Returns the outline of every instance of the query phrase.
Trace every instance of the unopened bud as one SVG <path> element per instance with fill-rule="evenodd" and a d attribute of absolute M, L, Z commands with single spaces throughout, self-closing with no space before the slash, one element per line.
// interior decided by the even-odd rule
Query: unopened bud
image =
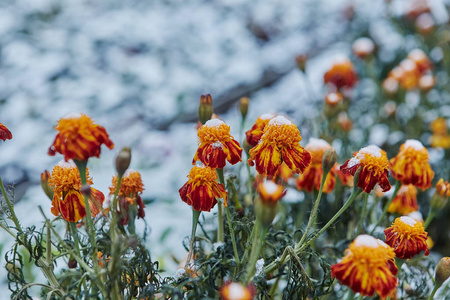
<path fill-rule="evenodd" d="M 262 226 L 268 227 L 273 221 L 278 211 L 278 205 L 272 205 L 268 204 L 263 200 L 262 200 L 260 196 L 256 196 L 254 203 L 255 214 L 257 219 L 261 222 Z"/>
<path fill-rule="evenodd" d="M 340 112 L 338 116 L 338 123 L 343 131 L 347 132 L 351 130 L 352 126 L 352 122 L 349 118 L 346 112 Z"/>
<path fill-rule="evenodd" d="M 436 210 L 440 210 L 444 208 L 447 204 L 448 200 L 448 198 L 450 195 L 450 184 L 447 180 L 445 183 L 442 177 L 437 183 L 435 192 L 430 201 L 430 205 L 432 209 Z"/>
<path fill-rule="evenodd" d="M 242 97 L 241 99 L 240 97 L 239 105 L 240 111 L 243 119 L 245 120 L 246 116 L 247 116 L 249 103 L 249 98 L 247 97 Z"/>
<path fill-rule="evenodd" d="M 213 113 L 212 99 L 210 94 L 205 94 L 207 95 L 201 95 L 199 109 L 198 108 L 199 121 L 203 124 L 204 124 L 209 120 L 210 120 Z"/>
<path fill-rule="evenodd" d="M 54 191 L 52 187 L 50 186 L 48 182 L 51 177 L 51 175 L 49 171 L 45 170 L 42 174 L 41 172 L 41 186 L 43 190 L 47 196 L 50 200 L 53 200 Z"/>
<path fill-rule="evenodd" d="M 305 72 L 306 64 L 307 60 L 307 56 L 306 54 L 303 54 L 296 56 L 295 60 L 298 68 L 303 72 Z"/>
<path fill-rule="evenodd" d="M 329 148 L 331 149 L 327 149 L 323 154 L 322 159 L 322 168 L 324 176 L 333 168 L 336 162 L 337 158 L 337 154 L 334 148 Z"/>
<path fill-rule="evenodd" d="M 123 147 L 118 154 L 116 158 L 116 172 L 117 170 L 119 176 L 122 176 L 128 168 L 130 164 L 131 160 L 131 149 L 128 147 Z"/>
<path fill-rule="evenodd" d="M 436 267 L 435 277 L 436 285 L 441 286 L 445 280 L 446 281 L 450 276 L 450 257 L 445 257 L 441 258 Z"/>
<path fill-rule="evenodd" d="M 77 261 L 75 259 L 71 258 L 70 258 L 68 262 L 68 268 L 73 269 L 77 267 Z"/>

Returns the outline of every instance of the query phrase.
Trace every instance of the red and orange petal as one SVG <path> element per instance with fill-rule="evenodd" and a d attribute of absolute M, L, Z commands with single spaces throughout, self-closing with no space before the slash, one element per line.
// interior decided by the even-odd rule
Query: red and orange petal
<path fill-rule="evenodd" d="M 393 259 L 395 255 L 393 249 L 388 246 L 383 242 L 368 235 L 359 235 L 352 243 L 346 251 L 342 261 L 336 264 L 331 267 L 331 275 L 339 280 L 343 284 L 350 287 L 353 291 L 359 293 L 364 296 L 372 296 L 375 292 L 382 297 L 386 297 L 397 286 L 397 280 L 395 276 L 398 272 Z"/>
<path fill-rule="evenodd" d="M 53 198 L 51 212 L 56 216 L 61 215 L 64 220 L 71 222 L 77 222 L 81 219 L 86 215 L 84 200 L 83 195 L 79 191 L 73 190 L 68 192 L 64 195 L 63 193 L 55 193 Z"/>
<path fill-rule="evenodd" d="M 257 172 L 263 176 L 274 176 L 283 161 L 294 173 L 304 172 L 311 162 L 312 158 L 308 151 L 301 147 L 299 143 L 301 139 L 300 133 L 296 126 L 282 116 L 278 116 L 271 119 L 266 127 L 260 141 L 257 146 L 251 149 L 249 153 L 250 157 L 248 162 L 251 166 L 255 165 Z"/>
<path fill-rule="evenodd" d="M 268 180 L 263 182 L 259 183 L 257 189 L 261 197 L 261 199 L 264 203 L 275 204 L 286 194 L 286 191 L 282 185 L 278 185 L 272 181 Z"/>
<path fill-rule="evenodd" d="M 429 253 L 427 245 L 427 237 L 428 235 L 423 226 L 422 223 L 408 216 L 403 216 L 396 219 L 392 225 L 384 231 L 386 238 L 386 243 L 393 248 L 397 257 L 403 259 L 408 259 L 413 257 L 423 251 L 425 251 L 426 257 Z"/>
<path fill-rule="evenodd" d="M 223 300 L 253 300 L 256 294 L 256 291 L 253 285 L 245 286 L 239 283 L 235 282 L 228 282 L 219 290 L 220 294 L 220 299 Z"/>
<path fill-rule="evenodd" d="M 338 89 L 345 88 L 349 88 L 353 87 L 356 83 L 358 79 L 357 75 L 352 62 L 347 58 L 343 58 L 335 62 L 331 69 L 327 71 L 324 75 L 324 82 L 325 84 L 329 83 L 334 85 Z"/>
<path fill-rule="evenodd" d="M 411 185 L 402 185 L 399 190 L 396 196 L 388 208 L 388 213 L 397 213 L 401 215 L 406 215 L 410 213 L 418 210 L 419 208 L 417 201 L 417 190 L 415 186 Z"/>
<path fill-rule="evenodd" d="M 293 177 L 293 172 L 283 161 L 280 166 L 279 166 L 274 178 L 274 181 L 278 181 L 278 178 L 287 183 L 289 180 L 289 179 Z"/>
<path fill-rule="evenodd" d="M 0 139 L 4 141 L 8 139 L 12 139 L 12 135 L 10 131 L 6 126 L 1 123 L 0 124 Z"/>
<path fill-rule="evenodd" d="M 430 70 L 432 65 L 426 54 L 422 50 L 418 49 L 413 49 L 415 50 L 410 51 L 408 55 L 408 59 L 412 60 L 416 65 L 417 69 L 420 74 L 423 74 L 429 70 Z"/>
<path fill-rule="evenodd" d="M 52 145 L 48 150 L 48 154 L 52 156 L 57 152 L 64 155 L 65 161 L 72 159 L 82 161 L 86 161 L 91 157 L 99 157 L 101 150 L 101 145 L 104 144 L 111 150 L 114 146 L 113 142 L 110 140 L 105 128 L 99 125 L 95 124 L 93 120 L 88 116 L 84 114 L 76 114 L 67 116 L 59 120 L 56 126 L 54 127 L 58 132 Z"/>
<path fill-rule="evenodd" d="M 353 157 L 345 162 L 339 169 L 344 173 L 349 173 L 354 176 L 359 167 L 360 171 L 357 186 L 363 189 L 366 193 L 370 193 L 374 186 L 378 183 L 384 192 L 388 191 L 391 187 L 388 178 L 389 171 L 388 173 L 389 162 L 385 151 L 374 145 L 372 145 L 361 149 L 355 153 Z"/>
<path fill-rule="evenodd" d="M 213 168 L 223 168 L 227 161 L 232 164 L 235 164 L 241 161 L 242 148 L 241 148 L 239 143 L 230 135 L 230 127 L 222 121 L 218 119 L 211 119 L 204 124 L 198 131 L 199 142 L 199 146 L 196 152 L 193 161 L 193 165 L 198 159 L 206 166 Z"/>
<path fill-rule="evenodd" d="M 256 119 L 255 123 L 251 128 L 251 129 L 246 132 L 246 139 L 248 144 L 252 147 L 256 146 L 261 138 L 262 134 L 263 136 L 263 131 L 265 127 L 274 116 L 273 114 L 263 114 Z"/>
<path fill-rule="evenodd" d="M 227 206 L 227 193 L 223 185 L 216 182 L 217 176 L 215 169 L 205 166 L 194 166 L 189 173 L 188 180 L 179 190 L 182 201 L 193 207 L 194 210 L 201 211 L 209 211 L 214 207 L 217 202 L 217 198 L 224 198 L 224 205 Z"/>
<path fill-rule="evenodd" d="M 353 187 L 353 176 L 348 172 L 343 173 L 340 169 L 341 166 L 336 163 L 334 167 L 333 166 L 333 170 L 339 179 L 340 179 L 342 186 L 346 186 Z"/>
<path fill-rule="evenodd" d="M 390 160 L 390 167 L 394 178 L 404 184 L 411 184 L 423 190 L 431 187 L 434 174 L 428 161 L 429 159 L 427 150 L 418 140 L 408 140 L 403 144 L 401 146 L 399 152 L 395 157 Z"/>
<path fill-rule="evenodd" d="M 304 190 L 311 193 L 314 189 L 319 190 L 323 174 L 322 166 L 309 166 L 302 175 L 301 173 L 296 180 L 297 189 Z M 330 193 L 334 189 L 336 182 L 336 173 L 333 167 L 328 174 L 324 184 L 323 193 Z"/>
<path fill-rule="evenodd" d="M 443 197 L 450 197 L 450 183 L 447 181 L 444 182 L 444 179 L 442 178 L 437 181 L 435 193 Z"/>

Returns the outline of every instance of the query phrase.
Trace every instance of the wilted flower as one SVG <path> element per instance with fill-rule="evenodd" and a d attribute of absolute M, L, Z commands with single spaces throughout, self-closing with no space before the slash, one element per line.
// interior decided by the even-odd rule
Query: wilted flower
<path fill-rule="evenodd" d="M 114 146 L 113 142 L 110 139 L 104 127 L 94 124 L 93 120 L 88 116 L 84 114 L 71 114 L 59 120 L 56 126 L 54 127 L 58 132 L 52 145 L 48 151 L 49 155 L 54 156 L 57 152 L 64 155 L 65 161 L 72 159 L 80 161 L 87 161 L 91 157 L 99 157 L 101 150 L 101 145 L 104 144 L 111 150 Z"/>
<path fill-rule="evenodd" d="M 246 138 L 247 142 L 251 147 L 255 147 L 258 143 L 260 141 L 262 134 L 263 136 L 263 131 L 265 127 L 274 116 L 273 114 L 263 114 L 257 118 L 254 124 L 251 128 L 251 129 L 246 132 Z"/>
<path fill-rule="evenodd" d="M 378 182 L 384 193 L 391 188 L 391 186 L 388 180 L 388 173 L 389 162 L 385 151 L 374 145 L 372 145 L 361 149 L 355 153 L 353 157 L 345 162 L 340 168 L 343 173 L 347 172 L 354 176 L 359 167 L 361 169 L 359 175 L 357 186 L 363 189 L 366 193 L 370 193 L 370 192 Z"/>
<path fill-rule="evenodd" d="M 410 184 L 411 185 L 402 185 L 398 191 L 397 195 L 393 200 L 388 208 L 388 212 L 393 213 L 397 213 L 402 215 L 406 215 L 419 209 L 417 202 L 417 190 L 415 186 Z"/>
<path fill-rule="evenodd" d="M 251 300 L 255 297 L 256 293 L 256 291 L 253 285 L 245 286 L 239 283 L 235 282 L 229 282 L 224 285 L 224 286 L 220 288 L 220 292 L 221 300 Z"/>
<path fill-rule="evenodd" d="M 196 152 L 192 163 L 194 164 L 198 159 L 206 166 L 213 168 L 224 168 L 227 160 L 232 164 L 235 164 L 242 160 L 241 157 L 242 149 L 239 144 L 230 133 L 230 127 L 222 121 L 218 119 L 211 119 L 204 124 L 198 131 L 199 142 L 199 146 Z"/>
<path fill-rule="evenodd" d="M 195 211 L 209 211 L 214 207 L 217 202 L 217 198 L 224 198 L 224 205 L 227 206 L 227 193 L 225 190 L 224 186 L 216 181 L 218 177 L 215 169 L 205 166 L 193 166 L 188 175 L 188 181 L 179 189 L 179 193 L 183 201 L 192 206 Z"/>
<path fill-rule="evenodd" d="M 304 148 L 312 155 L 312 161 L 308 168 L 301 174 L 299 176 L 296 181 L 297 187 L 300 190 L 304 190 L 308 192 L 313 192 L 314 188 L 319 191 L 323 174 L 322 165 L 322 157 L 325 151 L 332 148 L 330 144 L 324 140 L 321 139 L 311 138 L 309 143 Z M 336 181 L 336 175 L 334 169 L 331 169 L 326 178 L 323 190 L 324 193 L 330 193 L 334 188 Z"/>
<path fill-rule="evenodd" d="M 12 139 L 12 135 L 8 128 L 4 125 L 1 122 L 0 125 L 0 139 L 4 141 L 7 139 Z"/>
<path fill-rule="evenodd" d="M 395 220 L 391 227 L 390 227 L 385 230 L 386 242 L 389 246 L 393 247 L 397 257 L 403 259 L 408 259 L 420 253 L 421 251 L 425 251 L 426 257 L 429 253 L 426 241 L 427 241 L 427 232 L 425 232 L 423 225 L 419 222 L 412 218 L 407 216 L 402 216 Z"/>
<path fill-rule="evenodd" d="M 271 119 L 268 124 L 264 129 L 261 139 L 257 146 L 249 150 L 250 158 L 248 162 L 251 166 L 255 165 L 258 173 L 264 176 L 274 176 L 282 162 L 285 162 L 288 167 L 296 173 L 303 172 L 311 162 L 311 154 L 298 144 L 302 140 L 298 128 L 283 116 L 278 116 Z"/>
<path fill-rule="evenodd" d="M 77 222 L 81 219 L 86 216 L 84 196 L 81 191 L 82 188 L 81 181 L 78 169 L 72 161 L 67 162 L 61 161 L 53 168 L 51 176 L 48 181 L 48 184 L 53 187 L 54 193 L 51 211 L 55 216 L 61 215 L 66 221 L 73 222 Z M 91 188 L 89 198 L 89 204 L 92 216 L 96 216 L 101 210 L 104 201 L 104 197 L 103 193 L 95 189 Z M 89 172 L 87 168 L 86 169 L 87 184 L 92 185 L 93 183 L 91 178 L 89 178 Z"/>
<path fill-rule="evenodd" d="M 432 171 L 428 161 L 429 159 L 427 150 L 419 140 L 406 140 L 406 142 L 400 146 L 399 154 L 390 160 L 390 167 L 394 178 L 405 185 L 412 184 L 418 188 L 425 189 L 431 187 L 431 182 L 434 176 L 434 172 Z"/>
<path fill-rule="evenodd" d="M 395 276 L 398 272 L 394 262 L 395 255 L 393 249 L 380 240 L 368 235 L 359 235 L 352 243 L 346 251 L 342 261 L 335 265 L 331 266 L 331 275 L 339 280 L 343 284 L 348 286 L 355 292 L 357 292 L 364 296 L 372 296 L 376 291 L 381 297 L 385 297 L 396 287 L 397 281 Z"/>
<path fill-rule="evenodd" d="M 328 70 L 324 75 L 324 84 L 332 84 L 338 91 L 342 88 L 351 88 L 357 83 L 358 77 L 355 70 L 352 62 L 348 58 L 344 57 L 335 61 L 331 69 Z"/>

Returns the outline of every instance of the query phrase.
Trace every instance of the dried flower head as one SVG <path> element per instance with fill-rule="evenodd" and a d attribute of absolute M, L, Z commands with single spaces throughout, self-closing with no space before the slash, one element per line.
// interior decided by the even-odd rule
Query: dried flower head
<path fill-rule="evenodd" d="M 426 243 L 428 234 L 425 231 L 422 223 L 408 216 L 403 216 L 396 219 L 392 225 L 384 231 L 386 238 L 386 243 L 393 248 L 397 257 L 403 259 L 408 259 L 418 254 L 422 251 L 425 251 L 425 255 L 430 254 Z"/>
<path fill-rule="evenodd" d="M 262 135 L 265 127 L 274 116 L 273 114 L 263 114 L 257 118 L 254 124 L 251 128 L 251 129 L 246 132 L 246 138 L 247 142 L 251 147 L 255 147 L 258 143 L 260 140 Z"/>
<path fill-rule="evenodd" d="M 355 153 L 353 157 L 345 162 L 339 169 L 344 173 L 349 173 L 354 176 L 359 167 L 361 169 L 359 175 L 357 186 L 361 188 L 369 194 L 377 182 L 385 193 L 387 191 L 391 188 L 391 186 L 388 180 L 388 173 L 389 162 L 385 151 L 374 145 L 372 145 L 361 149 Z"/>
<path fill-rule="evenodd" d="M 237 141 L 231 135 L 229 126 L 219 119 L 211 119 L 204 124 L 198 131 L 199 142 L 199 146 L 197 150 L 192 163 L 194 164 L 198 159 L 206 166 L 213 168 L 224 168 L 227 160 L 230 164 L 235 164 L 242 160 L 241 157 L 242 149 Z"/>
<path fill-rule="evenodd" d="M 394 178 L 404 184 L 412 184 L 418 188 L 425 189 L 431 187 L 431 182 L 434 176 L 434 172 L 432 171 L 428 161 L 429 159 L 427 150 L 419 140 L 408 140 L 403 144 L 401 146 L 399 152 L 395 157 L 390 160 L 390 167 Z"/>
<path fill-rule="evenodd" d="M 397 213 L 402 215 L 406 215 L 419 209 L 417 202 L 417 190 L 415 186 L 410 184 L 411 185 L 402 185 L 399 190 L 396 196 L 388 208 L 388 212 L 393 213 Z"/>
<path fill-rule="evenodd" d="M 394 261 L 395 255 L 393 249 L 380 240 L 368 235 L 359 235 L 352 243 L 346 251 L 342 261 L 332 266 L 331 271 L 332 276 L 338 279 L 341 283 L 350 287 L 355 292 L 357 292 L 364 296 L 371 296 L 376 292 L 381 297 L 385 297 L 396 287 L 397 281 L 396 277 L 397 271 Z"/>
<path fill-rule="evenodd" d="M 324 75 L 324 84 L 332 84 L 338 91 L 342 88 L 351 88 L 357 83 L 358 77 L 355 70 L 352 62 L 348 58 L 344 57 L 336 60 L 331 69 L 328 70 Z"/>
<path fill-rule="evenodd" d="M 101 150 L 101 145 L 104 144 L 111 150 L 114 146 L 113 142 L 110 140 L 105 128 L 99 125 L 95 124 L 91 118 L 84 114 L 76 114 L 74 115 L 69 115 L 59 120 L 55 128 L 58 132 L 52 145 L 48 151 L 49 155 L 54 156 L 57 152 L 64 155 L 65 161 L 72 159 L 82 161 L 86 161 L 91 157 L 99 157 Z"/>
<path fill-rule="evenodd" d="M 4 141 L 8 139 L 12 139 L 12 135 L 8 128 L 4 125 L 1 122 L 0 125 L 0 139 Z"/>
<path fill-rule="evenodd" d="M 249 153 L 250 157 L 248 162 L 251 166 L 255 165 L 258 173 L 264 176 L 274 176 L 282 162 L 285 162 L 288 167 L 296 173 L 303 172 L 311 162 L 311 154 L 298 144 L 302 140 L 298 128 L 283 116 L 278 116 L 271 119 L 265 127 L 260 141 L 257 146 L 251 149 Z"/>

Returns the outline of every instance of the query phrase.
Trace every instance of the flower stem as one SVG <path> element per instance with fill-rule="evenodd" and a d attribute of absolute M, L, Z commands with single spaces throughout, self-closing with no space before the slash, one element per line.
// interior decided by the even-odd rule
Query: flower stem
<path fill-rule="evenodd" d="M 218 222 L 217 241 L 219 242 L 223 242 L 224 238 L 224 228 L 223 211 L 223 207 L 221 202 L 219 202 L 218 205 Z M 224 178 L 223 169 L 216 169 L 217 174 L 219 178 L 219 183 L 223 184 L 225 188 L 225 183 Z"/>
<path fill-rule="evenodd" d="M 192 227 L 190 243 L 190 248 L 188 256 L 186 261 L 185 268 L 186 269 L 188 268 L 192 257 L 194 253 L 194 247 L 196 230 L 198 222 L 199 217 L 201 213 L 201 211 L 199 211 L 192 209 L 193 214 L 192 221 Z"/>
<path fill-rule="evenodd" d="M 371 232 L 370 231 L 370 235 L 373 235 L 374 232 L 377 227 L 381 222 L 386 215 L 387 213 L 387 211 L 390 205 L 396 196 L 401 186 L 401 182 L 399 181 L 396 182 L 396 183 L 394 192 L 392 196 L 389 201 L 385 204 L 383 211 L 381 215 L 378 219 Z"/>
<path fill-rule="evenodd" d="M 429 297 L 428 300 L 433 300 L 434 296 L 439 288 L 441 286 L 437 284 L 436 283 L 432 291 L 432 292 Z"/>
<path fill-rule="evenodd" d="M 228 225 L 230 232 L 233 249 L 236 263 L 238 269 L 240 263 L 239 256 L 238 252 L 235 238 L 235 234 L 234 229 L 232 225 L 231 218 L 230 209 L 229 211 L 228 205 L 226 208 Z"/>
<path fill-rule="evenodd" d="M 14 223 L 18 231 L 22 232 L 22 229 L 19 222 L 14 210 L 14 207 L 9 198 L 7 194 L 6 190 L 2 181 L 1 176 L 0 178 L 0 188 L 3 196 L 7 205 L 9 212 L 10 218 Z"/>
<path fill-rule="evenodd" d="M 260 246 L 263 242 L 263 238 L 265 238 L 265 233 L 263 237 L 263 232 L 261 229 L 261 224 L 260 222 L 257 218 L 254 225 L 255 233 L 253 241 L 249 260 L 247 264 L 246 275 L 245 280 L 245 284 L 248 284 L 252 277 L 255 271 L 256 267 L 256 262 L 258 258 L 260 251 Z"/>
<path fill-rule="evenodd" d="M 430 211 L 424 224 L 424 229 L 426 230 L 429 225 L 433 219 L 436 213 L 436 210 L 432 209 L 430 209 Z"/>
<path fill-rule="evenodd" d="M 368 200 L 369 194 L 365 193 L 363 198 L 364 200 L 363 206 L 361 214 L 361 217 L 358 223 L 356 235 L 359 235 L 362 229 L 364 222 L 365 219 L 367 214 L 367 210 Z"/>

